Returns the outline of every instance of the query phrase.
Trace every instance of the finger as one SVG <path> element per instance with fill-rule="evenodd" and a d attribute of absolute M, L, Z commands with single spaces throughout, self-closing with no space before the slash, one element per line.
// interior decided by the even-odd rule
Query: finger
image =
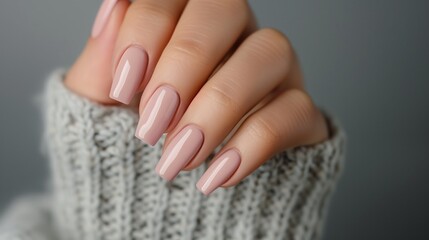
<path fill-rule="evenodd" d="M 156 169 L 159 175 L 168 180 L 174 178 L 180 170 L 187 165 L 187 169 L 191 169 L 201 164 L 208 156 L 223 140 L 244 115 L 282 82 L 289 70 L 291 60 L 291 46 L 281 33 L 271 29 L 264 29 L 253 34 L 243 42 L 236 52 L 216 74 L 207 82 L 194 99 L 176 128 L 168 135 L 167 146 Z M 183 147 L 179 145 L 185 140 Z"/>
<path fill-rule="evenodd" d="M 258 25 L 257 20 L 251 8 L 249 7 L 248 6 L 249 15 L 249 19 L 247 25 L 245 29 L 233 46 L 229 51 L 222 59 L 211 74 L 208 79 L 209 79 L 220 69 L 233 54 L 244 40 L 253 33 L 259 29 Z"/>
<path fill-rule="evenodd" d="M 110 16 L 112 13 L 116 5 L 119 0 L 103 0 L 103 2 L 98 12 L 95 20 L 93 26 L 91 34 L 92 38 L 96 38 L 102 33 L 104 29 L 106 24 L 108 23 Z M 127 1 L 129 0 L 125 0 L 123 1 Z"/>
<path fill-rule="evenodd" d="M 140 104 L 140 111 L 141 115 L 136 135 L 141 140 L 152 145 L 158 141 L 169 125 L 175 125 L 193 98 L 225 55 L 230 49 L 245 29 L 249 17 L 245 1 L 227 1 L 199 0 L 189 2 L 181 18 L 169 43 L 163 53 L 157 65 L 154 73 L 143 94 Z"/>
<path fill-rule="evenodd" d="M 112 7 L 106 7 L 106 0 L 100 9 L 101 15 L 104 16 L 100 21 L 100 12 L 94 25 L 100 25 L 95 28 L 97 34 L 89 39 L 85 48 L 75 63 L 70 69 L 67 74 L 65 81 L 66 86 L 78 94 L 100 103 L 105 104 L 109 104 L 116 103 L 109 96 L 110 87 L 112 83 L 111 69 L 113 52 L 119 30 L 127 9 L 129 5 L 129 1 L 120 1 Z M 109 13 L 103 13 L 102 9 Z M 103 21 L 106 23 L 99 23 Z"/>
<path fill-rule="evenodd" d="M 129 103 L 137 91 L 141 91 L 150 77 L 161 53 L 169 40 L 179 18 L 186 4 L 187 0 L 160 0 L 156 1 L 152 0 L 136 0 L 131 5 L 128 10 L 119 34 L 114 55 L 114 79 L 111 90 L 110 97 L 120 102 L 127 104 Z"/>
<path fill-rule="evenodd" d="M 251 115 L 243 124 L 238 131 L 221 151 L 198 182 L 197 187 L 200 191 L 207 195 L 220 186 L 225 187 L 235 185 L 259 167 L 274 154 L 282 150 L 292 148 L 297 146 L 313 144 L 321 141 L 327 138 L 328 132 L 325 121 L 319 110 L 315 107 L 310 98 L 305 92 L 294 89 L 286 91 L 263 108 Z"/>

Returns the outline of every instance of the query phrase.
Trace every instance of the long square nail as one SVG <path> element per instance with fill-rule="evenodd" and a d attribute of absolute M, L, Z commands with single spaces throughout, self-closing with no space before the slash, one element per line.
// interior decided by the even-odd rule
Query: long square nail
<path fill-rule="evenodd" d="M 181 130 L 173 139 L 167 147 L 159 162 L 156 167 L 157 173 L 163 178 L 169 181 L 176 177 L 176 176 L 192 159 L 197 153 L 200 149 L 203 143 L 204 137 L 203 132 L 197 127 L 193 125 L 189 125 Z"/>
<path fill-rule="evenodd" d="M 135 136 L 145 142 L 153 146 L 157 142 L 168 127 L 170 123 L 176 112 L 179 105 L 179 96 L 177 92 L 172 88 L 166 85 L 163 85 L 156 90 L 151 97 L 146 106 L 141 114 Z"/>
<path fill-rule="evenodd" d="M 113 82 L 110 94 L 110 98 L 116 100 L 125 104 L 129 104 L 137 90 L 143 79 L 147 68 L 148 60 L 147 53 L 143 49 L 136 46 L 131 46 L 126 50 L 122 56 L 115 73 Z"/>
<path fill-rule="evenodd" d="M 239 153 L 235 149 L 230 149 L 214 160 L 214 161 L 209 167 L 200 179 L 196 185 L 196 186 L 203 194 L 208 195 L 218 188 L 220 186 L 226 182 L 235 172 L 238 168 L 241 162 L 241 158 Z"/>
<path fill-rule="evenodd" d="M 99 10 L 95 20 L 94 23 L 91 34 L 93 38 L 95 38 L 99 36 L 107 24 L 109 17 L 111 14 L 118 0 L 104 0 Z"/>

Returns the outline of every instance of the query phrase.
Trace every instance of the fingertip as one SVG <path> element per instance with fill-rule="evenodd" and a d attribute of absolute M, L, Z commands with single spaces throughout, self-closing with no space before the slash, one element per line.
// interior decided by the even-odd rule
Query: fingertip
<path fill-rule="evenodd" d="M 206 189 L 201 188 L 203 187 L 203 184 L 201 180 L 197 182 L 196 187 L 198 191 L 199 191 L 206 196 L 209 196 L 212 192 L 213 191 L 208 192 L 210 191 L 206 191 L 208 190 Z"/>
<path fill-rule="evenodd" d="M 105 24 L 99 24 L 93 27 L 94 32 L 100 31 L 99 35 L 96 38 L 90 37 L 84 50 L 69 71 L 64 82 L 68 88 L 78 94 L 89 99 L 102 104 L 120 104 L 109 97 L 112 80 L 113 79 L 110 72 L 112 62 L 111 61 L 116 40 L 119 30 L 129 4 L 128 1 L 119 1 L 114 7 Z M 99 31 L 101 27 L 103 30 Z"/>
<path fill-rule="evenodd" d="M 97 38 L 103 31 L 107 26 L 111 18 L 111 15 L 113 15 L 115 10 L 116 5 L 118 4 L 119 0 L 104 0 L 100 7 L 95 19 L 94 22 L 91 33 L 91 37 L 93 38 Z"/>
<path fill-rule="evenodd" d="M 214 191 L 221 186 L 227 182 L 235 173 L 239 167 L 241 163 L 241 157 L 239 152 L 234 148 L 232 148 L 225 151 L 218 156 L 208 168 L 200 179 L 197 184 L 197 188 L 203 193 L 207 195 Z"/>
<path fill-rule="evenodd" d="M 173 175 L 167 174 L 166 173 L 161 171 L 161 167 L 160 164 L 158 164 L 155 169 L 155 171 L 159 177 L 160 176 L 163 180 L 168 181 L 172 181 L 177 175 L 178 174 Z"/>

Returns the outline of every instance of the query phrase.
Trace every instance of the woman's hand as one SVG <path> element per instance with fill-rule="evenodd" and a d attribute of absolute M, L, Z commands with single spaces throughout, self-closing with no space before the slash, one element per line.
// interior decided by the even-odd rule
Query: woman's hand
<path fill-rule="evenodd" d="M 218 145 L 227 139 L 226 145 L 221 149 L 196 186 L 206 195 L 220 186 L 226 187 L 234 185 L 251 173 L 277 152 L 298 146 L 318 143 L 328 137 L 327 125 L 322 114 L 305 91 L 298 61 L 289 41 L 282 33 L 272 29 L 258 29 L 248 3 L 243 0 L 220 1 L 216 0 L 137 0 L 131 3 L 125 0 L 105 0 L 96 19 L 92 34 L 85 49 L 68 74 L 65 83 L 72 90 L 81 95 L 103 104 L 130 104 L 133 98 L 139 100 L 131 105 L 138 105 L 140 117 L 135 136 L 153 146 L 166 131 L 167 137 L 163 154 L 156 168 L 159 175 L 170 181 L 182 170 L 190 170 L 200 165 Z"/>

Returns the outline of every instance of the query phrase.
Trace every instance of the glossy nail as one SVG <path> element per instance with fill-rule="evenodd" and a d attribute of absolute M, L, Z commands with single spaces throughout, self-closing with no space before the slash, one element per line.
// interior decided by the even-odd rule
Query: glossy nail
<path fill-rule="evenodd" d="M 99 36 L 107 24 L 109 17 L 111 14 L 118 0 L 104 0 L 99 10 L 95 20 L 94 23 L 91 34 L 93 38 L 95 38 Z"/>
<path fill-rule="evenodd" d="M 235 150 L 231 149 L 222 154 L 221 156 L 214 160 L 213 164 L 211 164 L 207 170 L 200 179 L 196 185 L 197 187 L 203 194 L 208 195 L 215 190 L 220 186 L 226 182 L 235 172 L 238 168 L 241 162 L 241 158 L 239 153 Z"/>
<path fill-rule="evenodd" d="M 124 53 L 119 63 L 115 73 L 113 82 L 112 87 L 110 93 L 110 98 L 116 100 L 125 104 L 129 104 L 142 81 L 144 77 L 146 71 L 148 60 L 147 53 L 141 48 L 134 46 L 130 46 Z"/>
<path fill-rule="evenodd" d="M 176 112 L 179 105 L 179 96 L 177 92 L 172 88 L 166 85 L 160 87 L 154 92 L 143 111 L 140 118 L 136 133 L 136 137 L 149 144 L 154 145 L 158 141 L 169 125 Z"/>
<path fill-rule="evenodd" d="M 171 180 L 189 163 L 199 150 L 203 143 L 204 137 L 203 133 L 199 128 L 194 125 L 189 125 L 178 133 L 167 147 L 159 162 L 156 167 L 157 173 L 163 178 L 167 180 Z"/>

